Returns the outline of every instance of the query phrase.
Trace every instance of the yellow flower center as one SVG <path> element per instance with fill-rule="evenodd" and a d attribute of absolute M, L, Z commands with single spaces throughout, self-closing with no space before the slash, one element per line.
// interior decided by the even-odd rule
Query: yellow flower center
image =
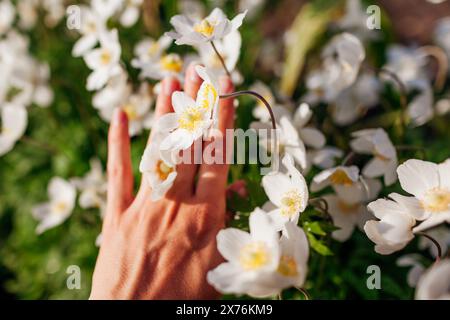
<path fill-rule="evenodd" d="M 125 113 L 126 113 L 129 120 L 132 121 L 137 119 L 138 117 L 138 115 L 135 104 L 129 103 L 122 108 Z"/>
<path fill-rule="evenodd" d="M 266 245 L 262 242 L 258 241 L 259 242 L 253 242 L 246 245 L 241 249 L 240 254 L 240 258 L 239 258 L 241 266 L 246 270 L 255 270 L 260 268 L 270 262 L 270 254 L 268 253 Z"/>
<path fill-rule="evenodd" d="M 214 87 L 214 86 L 209 83 L 205 82 L 202 86 L 199 91 L 198 96 L 200 96 L 199 106 L 205 110 L 205 111 L 209 111 L 211 106 L 210 101 L 213 101 L 213 105 L 216 101 L 218 96 L 217 90 Z M 212 94 L 212 100 L 210 97 Z"/>
<path fill-rule="evenodd" d="M 330 176 L 330 180 L 332 184 L 337 185 L 341 185 L 350 186 L 354 183 L 353 182 L 349 177 L 346 172 L 340 169 L 338 169 Z"/>
<path fill-rule="evenodd" d="M 57 214 L 61 214 L 65 212 L 67 208 L 67 204 L 65 202 L 59 201 L 61 202 L 58 202 L 53 205 L 53 209 Z"/>
<path fill-rule="evenodd" d="M 169 167 L 164 161 L 160 160 L 159 159 L 156 165 L 155 170 L 155 171 L 161 181 L 163 181 L 167 179 L 170 173 L 171 173 L 175 170 L 174 169 L 173 167 Z"/>
<path fill-rule="evenodd" d="M 376 150 L 376 148 L 373 148 L 373 153 L 375 157 L 383 161 L 388 161 L 391 159 L 383 155 Z"/>
<path fill-rule="evenodd" d="M 215 28 L 214 24 L 207 20 L 208 19 L 203 19 L 202 21 L 196 24 L 195 23 L 194 30 L 195 31 L 207 37 L 210 37 L 213 33 Z"/>
<path fill-rule="evenodd" d="M 294 215 L 300 211 L 300 208 L 302 203 L 302 199 L 298 190 L 294 189 L 289 191 L 284 194 L 281 200 L 282 207 L 281 210 L 281 215 L 286 216 L 290 217 Z"/>
<path fill-rule="evenodd" d="M 107 50 L 103 50 L 101 53 L 100 58 L 101 64 L 106 65 L 107 65 L 111 62 L 112 58 L 110 52 Z"/>
<path fill-rule="evenodd" d="M 184 129 L 191 132 L 195 131 L 202 123 L 203 121 L 204 111 L 198 107 L 187 107 L 181 116 L 178 120 L 179 128 Z"/>
<path fill-rule="evenodd" d="M 425 193 L 424 199 L 422 201 L 422 205 L 425 210 L 436 213 L 446 211 L 450 209 L 450 192 L 448 189 L 438 188 L 434 188 L 429 190 Z"/>
<path fill-rule="evenodd" d="M 86 24 L 86 30 L 87 32 L 85 33 L 95 33 L 97 31 L 97 27 L 95 23 L 92 21 L 91 21 Z"/>
<path fill-rule="evenodd" d="M 337 205 L 341 211 L 342 213 L 350 215 L 356 213 L 358 208 L 360 204 L 358 203 L 353 204 L 349 204 L 343 201 L 339 200 L 338 199 Z"/>
<path fill-rule="evenodd" d="M 277 271 L 279 273 L 284 276 L 289 277 L 293 277 L 298 275 L 297 265 L 295 260 L 292 256 L 282 255 L 279 264 Z"/>
<path fill-rule="evenodd" d="M 160 60 L 160 64 L 163 70 L 179 73 L 182 69 L 183 63 L 180 57 L 176 54 L 170 54 L 163 56 Z"/>
<path fill-rule="evenodd" d="M 159 49 L 159 44 L 156 42 L 152 42 L 154 43 L 151 43 L 148 49 L 148 54 L 151 56 L 155 55 L 158 51 Z"/>

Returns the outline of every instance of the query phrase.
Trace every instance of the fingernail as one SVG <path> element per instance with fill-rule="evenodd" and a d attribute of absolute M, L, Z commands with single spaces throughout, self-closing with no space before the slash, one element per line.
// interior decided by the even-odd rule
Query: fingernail
<path fill-rule="evenodd" d="M 114 110 L 112 124 L 116 126 L 123 125 L 128 121 L 126 113 L 121 109 L 119 108 L 117 108 Z"/>
<path fill-rule="evenodd" d="M 165 78 L 162 83 L 162 93 L 165 95 L 172 95 L 172 93 L 178 89 L 178 82 L 175 78 L 171 77 L 167 78 Z"/>

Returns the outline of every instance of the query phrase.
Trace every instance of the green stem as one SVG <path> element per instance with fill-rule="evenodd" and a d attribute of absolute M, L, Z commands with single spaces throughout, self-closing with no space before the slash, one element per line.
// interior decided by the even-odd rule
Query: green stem
<path fill-rule="evenodd" d="M 213 41 L 211 41 L 211 43 L 212 47 L 219 59 L 227 75 L 227 76 L 231 78 L 231 74 L 228 69 L 223 58 L 217 49 Z"/>

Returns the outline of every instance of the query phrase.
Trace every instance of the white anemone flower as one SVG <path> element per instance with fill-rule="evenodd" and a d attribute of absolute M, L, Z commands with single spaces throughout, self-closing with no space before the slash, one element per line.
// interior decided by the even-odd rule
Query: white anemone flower
<path fill-rule="evenodd" d="M 392 185 L 397 179 L 396 171 L 398 163 L 397 158 L 397 153 L 388 135 L 384 129 L 379 128 L 377 129 L 366 129 L 357 131 L 352 133 L 353 139 L 350 143 L 351 147 L 355 152 L 363 154 L 369 154 L 375 156 L 363 167 L 362 174 L 367 177 L 374 178 L 384 176 L 384 181 L 386 186 Z"/>
<path fill-rule="evenodd" d="M 50 66 L 46 63 L 41 63 L 36 65 L 36 69 L 32 80 L 34 85 L 33 100 L 38 106 L 44 107 L 48 107 L 53 102 L 54 96 L 52 89 L 49 85 L 50 75 Z"/>
<path fill-rule="evenodd" d="M 100 36 L 100 48 L 95 49 L 85 55 L 84 58 L 87 65 L 92 71 L 87 80 L 87 90 L 98 90 L 104 86 L 110 78 L 122 72 L 122 69 L 120 63 L 121 48 L 118 39 L 118 33 L 116 29 L 112 30 L 113 31 L 103 32 Z"/>
<path fill-rule="evenodd" d="M 326 140 L 324 134 L 316 128 L 307 125 L 311 118 L 313 114 L 311 109 L 308 104 L 302 103 L 297 109 L 295 113 L 293 118 L 293 122 L 298 131 L 299 135 L 301 139 L 305 145 L 313 148 L 318 149 L 322 148 L 325 144 Z"/>
<path fill-rule="evenodd" d="M 307 85 L 309 89 L 322 92 L 325 101 L 331 101 L 335 99 L 341 91 L 351 86 L 355 81 L 359 72 L 361 64 L 365 57 L 365 50 L 360 40 L 352 34 L 344 32 L 332 38 L 330 42 L 325 48 L 322 53 L 323 64 L 321 69 L 311 74 L 307 81 Z"/>
<path fill-rule="evenodd" d="M 131 62 L 132 66 L 139 69 L 145 69 L 147 64 L 152 64 L 160 60 L 165 51 L 169 48 L 173 40 L 169 37 L 163 36 L 157 40 L 147 37 L 142 40 L 135 46 L 134 51 L 135 58 Z"/>
<path fill-rule="evenodd" d="M 106 23 L 96 11 L 87 6 L 80 6 L 80 17 L 81 27 L 79 31 L 82 35 L 75 44 L 72 51 L 72 55 L 76 57 L 80 57 L 88 52 L 93 49 L 98 42 L 101 34 L 106 31 Z"/>
<path fill-rule="evenodd" d="M 232 79 L 235 82 L 239 82 L 241 76 L 237 70 L 235 70 L 241 50 L 241 46 L 242 40 L 239 31 L 235 30 L 226 35 L 223 39 L 215 41 L 215 46 L 223 59 L 228 70 L 231 74 Z M 218 74 L 225 74 L 225 71 L 219 58 L 209 43 L 202 43 L 198 48 L 199 55 L 203 63 L 208 69 L 212 70 Z"/>
<path fill-rule="evenodd" d="M 373 39 L 377 37 L 377 29 L 370 30 L 367 26 L 368 15 L 361 5 L 361 0 L 347 0 L 346 5 L 346 9 L 345 14 L 342 18 L 337 21 L 337 26 L 341 29 L 351 32 L 355 35 L 362 40 Z"/>
<path fill-rule="evenodd" d="M 275 272 L 267 278 L 272 278 L 272 292 L 267 292 L 266 296 L 278 294 L 284 289 L 291 287 L 295 287 L 299 288 L 303 287 L 307 274 L 308 269 L 309 247 L 305 232 L 293 222 L 287 222 L 282 231 L 282 235 L 279 242 L 281 252 L 278 266 Z"/>
<path fill-rule="evenodd" d="M 275 98 L 271 90 L 267 85 L 260 81 L 257 81 L 248 89 L 255 92 L 261 95 L 268 103 L 271 107 L 275 117 L 275 121 L 279 121 L 282 116 L 288 116 L 289 112 L 286 108 L 278 104 L 277 103 Z M 265 105 L 262 101 L 258 100 L 256 106 L 253 110 L 253 116 L 262 122 L 270 122 L 271 120 L 270 114 Z"/>
<path fill-rule="evenodd" d="M 402 189 L 415 197 L 408 197 L 397 195 L 395 200 L 400 203 L 409 210 L 410 214 L 418 220 L 423 221 L 413 230 L 416 232 L 422 231 L 446 222 L 450 223 L 450 159 L 440 164 L 414 159 L 409 159 L 398 167 L 397 172 Z"/>
<path fill-rule="evenodd" d="M 125 104 L 132 92 L 132 88 L 128 81 L 128 76 L 125 71 L 122 70 L 119 74 L 109 79 L 105 87 L 99 91 L 93 96 L 92 103 L 95 108 L 100 110 L 100 115 L 105 115 L 104 121 L 110 121 L 114 109 L 119 107 Z M 110 111 L 102 111 L 106 109 Z"/>
<path fill-rule="evenodd" d="M 416 89 L 420 92 L 412 100 L 407 107 L 407 111 L 408 115 L 412 122 L 413 126 L 420 126 L 424 124 L 433 118 L 434 114 L 434 110 L 433 103 L 434 103 L 432 86 L 428 80 L 420 79 L 416 79 L 418 80 L 411 81 L 409 85 L 411 89 Z"/>
<path fill-rule="evenodd" d="M 379 100 L 381 86 L 379 80 L 372 74 L 366 73 L 362 73 L 350 87 L 340 92 L 340 93 L 334 100 L 330 101 L 331 105 L 330 106 L 331 115 L 335 123 L 341 126 L 345 126 L 353 123 L 359 118 L 363 117 L 367 112 L 369 110 L 378 104 Z"/>
<path fill-rule="evenodd" d="M 90 162 L 91 169 L 84 177 L 71 179 L 72 184 L 81 192 L 79 198 L 79 203 L 80 207 L 85 209 L 92 208 L 96 208 L 100 210 L 101 217 L 104 217 L 106 206 L 106 201 L 107 183 L 106 176 L 102 168 L 102 164 L 98 158 L 93 158 Z"/>
<path fill-rule="evenodd" d="M 39 223 L 36 229 L 36 233 L 40 234 L 47 230 L 63 223 L 72 213 L 75 206 L 76 194 L 76 189 L 74 185 L 59 177 L 53 177 L 48 186 L 48 190 L 49 202 L 43 203 L 34 207 L 32 213 L 35 219 L 39 220 Z"/>
<path fill-rule="evenodd" d="M 145 62 L 134 60 L 133 66 L 141 70 L 140 77 L 158 80 L 161 80 L 167 77 L 175 77 L 182 80 L 182 74 L 184 70 L 186 65 L 186 61 L 179 55 L 175 53 L 169 53 L 167 54 L 162 54 L 159 58 Z"/>
<path fill-rule="evenodd" d="M 192 20 L 200 20 L 205 16 L 206 12 L 205 6 L 201 1 L 195 0 L 183 0 L 178 3 L 178 5 L 179 9 L 182 14 Z"/>
<path fill-rule="evenodd" d="M 279 264 L 281 253 L 278 233 L 271 220 L 267 214 L 258 208 L 251 213 L 249 220 L 250 233 L 234 228 L 230 228 L 220 231 L 217 236 L 217 244 L 218 250 L 227 261 L 208 273 L 207 278 L 208 283 L 219 291 L 224 293 L 247 294 L 256 297 L 264 297 L 272 294 L 273 290 L 273 281 L 271 276 L 277 269 Z"/>
<path fill-rule="evenodd" d="M 343 243 L 351 237 L 356 226 L 358 226 L 360 230 L 363 230 L 364 225 L 370 217 L 365 204 L 362 202 L 358 202 L 349 204 L 335 195 L 330 194 L 322 197 L 328 204 L 328 211 L 333 221 L 333 224 L 340 229 L 332 232 L 332 238 Z"/>
<path fill-rule="evenodd" d="M 6 33 L 11 27 L 15 17 L 16 12 L 14 7 L 10 0 L 2 0 L 0 3 L 0 36 Z"/>
<path fill-rule="evenodd" d="M 410 48 L 400 45 L 393 45 L 388 48 L 387 54 L 387 58 L 388 62 L 383 68 L 387 69 L 397 75 L 399 78 L 405 85 L 409 89 L 410 87 L 410 83 L 419 79 L 428 79 L 424 67 L 427 63 L 426 57 L 421 51 L 414 48 Z"/>
<path fill-rule="evenodd" d="M 450 259 L 446 259 L 439 262 L 431 266 L 421 278 L 418 283 L 415 295 L 415 299 L 420 300 L 450 300 Z"/>
<path fill-rule="evenodd" d="M 131 95 L 130 96 L 125 104 L 121 106 L 122 110 L 126 113 L 129 121 L 129 132 L 130 136 L 135 136 L 141 133 L 143 129 L 148 129 L 152 127 L 153 121 L 153 113 L 151 110 L 151 106 L 153 102 L 153 98 L 150 94 L 150 89 L 147 83 L 143 82 L 141 85 L 139 91 Z"/>
<path fill-rule="evenodd" d="M 246 12 L 238 14 L 230 21 L 219 8 L 215 8 L 207 17 L 200 21 L 193 21 L 189 18 L 182 15 L 178 15 L 171 18 L 170 22 L 176 30 L 166 34 L 176 40 L 175 43 L 179 45 L 185 44 L 190 45 L 199 45 L 202 43 L 219 40 L 231 32 L 238 29 L 241 25 L 246 14 Z"/>
<path fill-rule="evenodd" d="M 426 270 L 422 263 L 420 262 L 422 257 L 417 254 L 408 254 L 401 257 L 397 260 L 396 264 L 401 267 L 410 267 L 407 276 L 407 283 L 411 288 L 415 288 L 420 278 Z"/>
<path fill-rule="evenodd" d="M 336 166 L 336 158 L 340 158 L 343 157 L 343 151 L 335 147 L 331 146 L 324 146 L 323 148 L 315 150 L 311 150 L 307 152 L 308 163 L 316 166 L 321 169 L 327 169 Z"/>
<path fill-rule="evenodd" d="M 168 153 L 160 150 L 161 135 L 157 133 L 153 140 L 146 148 L 140 162 L 139 170 L 144 176 L 152 192 L 151 197 L 152 201 L 156 201 L 162 198 L 165 194 L 172 186 L 177 176 L 176 166 L 169 151 Z"/>
<path fill-rule="evenodd" d="M 20 61 L 20 65 L 12 65 L 9 70 L 4 71 L 10 75 L 8 86 L 16 91 L 14 94 L 9 97 L 9 101 L 14 104 L 25 106 L 30 106 L 33 102 L 42 107 L 48 107 L 53 100 L 53 92 L 48 83 L 50 76 L 50 69 L 48 64 L 39 62 L 27 54 L 21 55 L 21 53 L 15 53 L 18 54 L 15 61 Z"/>
<path fill-rule="evenodd" d="M 117 13 L 123 4 L 124 0 L 91 0 L 91 7 L 99 14 L 101 19 L 105 21 L 106 21 L 111 17 Z"/>
<path fill-rule="evenodd" d="M 278 122 L 276 137 L 272 137 L 271 131 L 273 126 L 269 123 L 255 122 L 251 123 L 251 128 L 257 131 L 258 135 L 260 136 L 259 143 L 261 147 L 271 152 L 275 149 L 275 151 L 279 152 L 279 156 L 289 155 L 293 157 L 296 163 L 300 165 L 302 169 L 307 168 L 306 150 L 303 142 L 299 135 L 299 134 L 293 123 L 288 116 L 283 115 Z"/>
<path fill-rule="evenodd" d="M 326 169 L 315 176 L 311 183 L 310 189 L 312 192 L 316 192 L 330 186 L 334 189 L 338 196 L 349 204 L 353 204 L 369 199 L 368 189 L 371 190 L 367 186 L 369 180 L 363 179 L 361 180 L 359 176 L 359 169 L 355 166 L 338 166 L 332 168 Z"/>
<path fill-rule="evenodd" d="M 66 7 L 64 3 L 64 0 L 43 0 L 42 3 L 42 7 L 45 11 L 46 15 L 45 13 L 44 21 L 46 25 L 47 26 L 51 28 L 55 27 L 64 17 L 66 13 Z"/>
<path fill-rule="evenodd" d="M 5 154 L 12 150 L 17 140 L 21 138 L 25 131 L 27 126 L 27 112 L 25 108 L 17 105 L 5 104 L 0 108 L 1 116 L 0 139 L 0 156 Z"/>
<path fill-rule="evenodd" d="M 309 196 L 306 181 L 302 175 L 294 166 L 292 158 L 287 154 L 282 160 L 283 164 L 287 169 L 287 174 L 276 172 L 270 173 L 264 176 L 262 180 L 263 187 L 270 201 L 276 208 L 268 213 L 273 220 L 277 228 L 281 230 L 286 222 L 291 221 L 297 224 L 301 213 L 307 208 Z"/>
<path fill-rule="evenodd" d="M 143 2 L 143 0 L 128 0 L 126 1 L 125 2 L 125 6 L 120 16 L 120 23 L 125 27 L 130 27 L 135 24 L 138 20 L 139 18 L 140 12 Z"/>
<path fill-rule="evenodd" d="M 385 199 L 379 199 L 368 204 L 368 209 L 380 220 L 371 220 L 366 222 L 364 229 L 367 235 L 375 244 L 375 251 L 380 254 L 387 255 L 402 249 L 415 237 L 412 230 L 416 222 L 416 221 L 409 213 L 404 206 L 394 201 Z"/>
<path fill-rule="evenodd" d="M 175 112 L 164 115 L 158 120 L 158 130 L 162 132 L 168 132 L 168 134 L 161 143 L 161 150 L 186 150 L 198 139 L 208 132 L 211 127 L 216 121 L 218 104 L 219 98 L 218 83 L 215 75 L 210 73 L 206 68 L 197 66 L 196 70 L 199 75 L 204 81 L 199 90 L 195 101 L 185 92 L 178 91 L 173 93 L 172 98 L 172 104 Z"/>
<path fill-rule="evenodd" d="M 151 128 L 153 123 L 153 112 L 151 108 L 154 99 L 150 93 L 150 89 L 147 83 L 142 82 L 138 91 L 125 96 L 121 99 L 121 103 L 117 107 L 122 109 L 126 113 L 129 123 L 129 134 L 131 138 L 142 133 L 143 130 Z M 105 121 L 110 122 L 112 118 L 115 108 L 108 107 L 100 109 L 100 115 Z M 126 93 L 126 88 L 123 88 Z"/>
<path fill-rule="evenodd" d="M 38 14 L 37 10 L 38 4 L 38 0 L 22 0 L 17 2 L 16 6 L 17 12 L 19 19 L 18 24 L 21 28 L 25 30 L 29 30 L 35 26 L 38 18 Z"/>
<path fill-rule="evenodd" d="M 439 99 L 435 104 L 434 108 L 437 115 L 442 116 L 443 116 L 450 113 L 450 99 L 446 98 L 441 98 L 443 99 Z"/>

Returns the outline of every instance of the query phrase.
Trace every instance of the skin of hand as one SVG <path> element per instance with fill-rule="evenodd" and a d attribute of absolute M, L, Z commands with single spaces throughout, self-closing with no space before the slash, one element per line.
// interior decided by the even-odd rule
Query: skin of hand
<path fill-rule="evenodd" d="M 150 199 L 151 190 L 143 176 L 137 196 L 133 197 L 133 180 L 127 115 L 122 111 L 116 110 L 109 130 L 107 172 L 108 179 L 107 208 L 102 230 L 102 243 L 94 272 L 90 299 L 213 299 L 221 296 L 207 283 L 206 273 L 223 261 L 216 247 L 216 234 L 225 226 L 226 214 L 226 188 L 228 172 L 228 164 L 178 164 L 177 169 L 178 175 L 172 187 L 161 200 L 154 202 Z M 180 90 L 180 83 L 171 77 L 162 81 L 161 92 L 158 96 L 155 113 L 155 124 L 159 116 L 173 111 L 171 100 L 172 92 Z M 219 130 L 224 133 L 226 129 L 232 129 L 234 125 L 234 110 L 233 99 L 221 99 L 219 107 Z M 195 71 L 195 65 L 190 65 L 186 73 L 184 91 L 195 99 L 202 80 Z M 229 78 L 223 77 L 220 81 L 220 92 L 225 94 L 233 92 L 233 84 Z"/>

